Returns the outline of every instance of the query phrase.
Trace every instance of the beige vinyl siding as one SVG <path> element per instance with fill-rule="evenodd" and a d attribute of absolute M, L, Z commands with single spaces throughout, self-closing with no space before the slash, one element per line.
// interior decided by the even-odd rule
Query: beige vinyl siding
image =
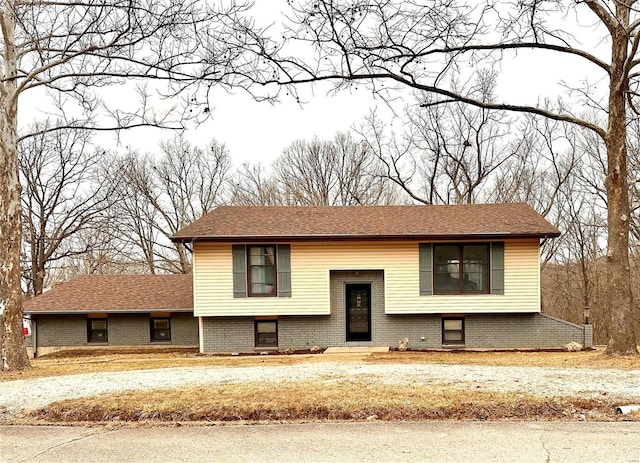
<path fill-rule="evenodd" d="M 419 296 L 418 242 L 361 242 L 339 241 L 291 243 L 291 298 L 261 297 L 233 298 L 232 263 L 231 244 L 207 243 L 195 243 L 194 272 L 194 303 L 196 316 L 322 315 L 330 315 L 329 276 L 330 270 L 383 270 L 385 282 L 385 306 L 387 314 L 522 312 L 539 312 L 539 244 L 537 240 L 520 240 L 505 242 L 505 295 Z"/>
<path fill-rule="evenodd" d="M 515 240 L 513 241 L 505 241 L 504 270 L 504 295 L 483 294 L 479 295 L 443 295 L 423 296 L 420 300 L 429 299 L 419 304 L 425 308 L 418 313 L 523 313 L 540 312 L 540 291 L 539 240 Z M 385 313 L 400 314 L 415 312 L 403 310 L 391 310 L 387 309 Z"/>

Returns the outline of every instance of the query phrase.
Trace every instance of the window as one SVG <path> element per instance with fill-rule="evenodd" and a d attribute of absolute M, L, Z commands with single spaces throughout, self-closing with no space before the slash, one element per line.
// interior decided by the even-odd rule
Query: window
<path fill-rule="evenodd" d="M 277 296 L 277 292 L 276 283 L 277 279 L 276 262 L 276 246 L 248 246 L 248 257 L 247 261 L 248 269 L 248 283 L 250 296 Z"/>
<path fill-rule="evenodd" d="M 255 347 L 278 347 L 278 337 L 277 320 L 272 320 L 258 321 L 255 321 Z"/>
<path fill-rule="evenodd" d="M 465 342 L 464 318 L 442 318 L 442 344 L 445 345 L 458 344 L 463 345 Z"/>
<path fill-rule="evenodd" d="M 489 244 L 435 244 L 434 248 L 434 294 L 476 294 L 489 292 Z"/>
<path fill-rule="evenodd" d="M 170 318 L 163 317 L 165 318 L 150 318 L 150 338 L 151 342 L 166 342 L 171 341 L 171 337 Z"/>
<path fill-rule="evenodd" d="M 108 343 L 108 319 L 104 318 L 91 318 L 87 320 L 87 341 L 90 343 Z"/>
<path fill-rule="evenodd" d="M 291 249 L 290 244 L 284 243 L 276 245 L 254 245 L 232 244 L 232 253 L 233 291 L 233 298 L 258 297 L 268 296 L 273 297 L 288 298 L 292 297 L 291 282 Z"/>

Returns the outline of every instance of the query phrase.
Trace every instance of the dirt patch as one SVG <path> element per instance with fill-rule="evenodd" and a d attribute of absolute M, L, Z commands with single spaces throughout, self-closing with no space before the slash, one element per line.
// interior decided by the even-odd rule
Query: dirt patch
<path fill-rule="evenodd" d="M 41 356 L 33 360 L 37 362 L 40 360 L 63 359 L 73 359 L 90 357 L 95 358 L 110 356 L 157 356 L 161 355 L 182 356 L 193 356 L 198 353 L 198 348 L 177 348 L 173 347 L 163 348 L 144 348 L 109 348 L 62 350 Z"/>
<path fill-rule="evenodd" d="M 531 366 L 561 368 L 580 368 L 630 370 L 640 370 L 640 356 L 606 356 L 603 349 L 593 349 L 578 352 L 556 351 L 451 351 L 408 351 L 404 352 L 394 351 L 387 353 L 375 353 L 366 358 L 367 362 L 383 364 L 388 363 L 425 363 L 498 366 Z"/>

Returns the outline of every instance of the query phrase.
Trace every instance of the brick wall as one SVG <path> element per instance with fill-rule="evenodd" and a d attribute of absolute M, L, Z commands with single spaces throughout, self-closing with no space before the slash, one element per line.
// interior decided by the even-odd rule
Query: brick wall
<path fill-rule="evenodd" d="M 254 350 L 254 320 L 251 318 L 233 318 L 229 319 L 217 318 L 216 319 L 206 318 L 203 321 L 203 342 L 204 352 L 249 352 Z"/>
<path fill-rule="evenodd" d="M 542 348 L 562 346 L 571 342 L 577 342 L 589 348 L 592 344 L 592 333 L 589 324 L 587 331 L 583 331 L 583 327 L 541 314 L 518 314 L 490 315 L 469 315 L 465 316 L 466 340 L 466 347 L 473 348 L 507 348 L 511 347 L 532 348 Z"/>
<path fill-rule="evenodd" d="M 397 347 L 400 340 L 409 337 L 409 347 L 415 349 L 442 348 L 442 323 L 440 314 L 424 315 L 386 315 L 384 308 L 384 271 L 368 271 L 354 272 L 332 271 L 330 275 L 331 301 L 331 316 L 280 317 L 278 321 L 278 349 L 308 349 L 314 346 L 324 347 L 339 346 L 384 346 Z M 592 346 L 592 333 L 590 325 L 583 332 L 583 327 L 540 314 L 473 314 L 465 316 L 466 348 L 545 348 L 558 347 L 573 341 Z M 204 352 L 254 352 L 254 319 L 246 317 L 240 318 L 207 318 L 203 319 L 204 337 Z M 371 316 L 372 338 L 371 342 L 346 342 L 345 285 L 352 283 L 371 283 Z"/>
<path fill-rule="evenodd" d="M 85 315 L 41 315 L 33 316 L 38 347 L 38 355 L 64 348 L 75 348 L 91 346 L 148 346 L 155 345 L 194 346 L 198 345 L 198 326 L 197 319 L 190 313 L 180 313 L 171 315 L 171 341 L 166 343 L 150 342 L 150 323 L 148 314 L 113 314 L 108 316 L 108 344 L 87 343 L 87 319 Z"/>
<path fill-rule="evenodd" d="M 39 315 L 31 317 L 35 322 L 35 333 L 37 341 L 37 347 L 66 346 L 83 346 L 87 344 L 86 323 L 86 315 Z"/>
<path fill-rule="evenodd" d="M 182 313 L 180 314 L 173 314 L 171 317 L 171 328 L 172 344 L 188 346 L 196 346 L 199 344 L 198 325 L 198 319 L 191 313 Z"/>

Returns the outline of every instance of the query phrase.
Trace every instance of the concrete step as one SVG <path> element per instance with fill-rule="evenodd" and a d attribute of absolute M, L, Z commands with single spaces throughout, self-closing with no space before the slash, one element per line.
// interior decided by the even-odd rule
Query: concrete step
<path fill-rule="evenodd" d="M 325 350 L 323 354 L 361 354 L 382 353 L 389 352 L 389 346 L 384 346 L 382 347 L 330 347 Z"/>

